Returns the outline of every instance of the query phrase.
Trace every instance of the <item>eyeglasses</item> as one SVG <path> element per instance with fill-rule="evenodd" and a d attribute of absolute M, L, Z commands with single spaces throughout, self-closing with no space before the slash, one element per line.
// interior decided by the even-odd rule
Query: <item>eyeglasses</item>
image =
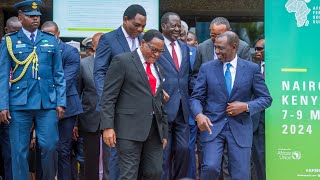
<path fill-rule="evenodd" d="M 152 53 L 156 54 L 155 53 L 163 54 L 162 53 L 166 51 L 164 49 L 160 50 L 155 48 L 148 43 L 145 43 L 148 45 L 152 52 Z"/>
<path fill-rule="evenodd" d="M 264 49 L 264 47 L 255 47 L 255 51 L 263 51 Z"/>

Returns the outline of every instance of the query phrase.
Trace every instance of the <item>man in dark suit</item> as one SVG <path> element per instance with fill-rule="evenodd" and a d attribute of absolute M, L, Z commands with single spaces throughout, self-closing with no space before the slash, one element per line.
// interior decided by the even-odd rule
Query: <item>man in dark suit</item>
<path fill-rule="evenodd" d="M 236 53 L 239 42 L 238 36 L 234 32 L 228 31 L 217 36 L 215 43 L 215 53 L 217 54 L 218 60 L 211 61 L 203 65 L 200 69 L 198 77 L 190 100 L 191 106 L 191 111 L 197 122 L 198 126 L 201 131 L 200 138 L 203 156 L 203 160 L 201 168 L 201 175 L 200 179 L 218 179 L 220 174 L 222 157 L 226 143 L 228 147 L 229 171 L 233 180 L 250 180 L 250 164 L 252 141 L 252 124 L 251 115 L 259 112 L 270 106 L 272 101 L 267 87 L 261 75 L 259 66 L 251 62 L 239 58 Z M 251 100 L 254 94 L 255 99 Z"/>
<path fill-rule="evenodd" d="M 163 164 L 162 180 L 185 178 L 187 175 L 189 156 L 189 93 L 189 89 L 188 89 L 190 65 L 189 55 L 189 49 L 187 44 L 179 40 L 181 24 L 180 18 L 176 13 L 168 12 L 162 16 L 161 23 L 162 33 L 164 37 L 165 51 L 160 57 L 158 61 L 161 66 L 165 69 L 164 82 L 164 89 L 170 97 L 169 101 L 166 104 L 166 111 L 168 115 L 168 144 L 164 151 Z"/>
<path fill-rule="evenodd" d="M 97 91 L 99 101 L 102 94 L 103 86 L 104 81 L 108 67 L 113 57 L 121 53 L 134 51 L 139 46 L 141 39 L 141 34 L 143 31 L 146 24 L 146 12 L 142 6 L 135 4 L 128 7 L 125 11 L 123 17 L 123 25 L 116 30 L 105 34 L 101 36 L 97 49 L 94 64 L 94 79 Z M 110 180 L 117 180 L 119 174 L 117 153 L 115 148 L 110 148 L 109 171 L 109 176 Z M 97 110 L 101 109 L 100 108 L 99 103 L 97 103 Z"/>
<path fill-rule="evenodd" d="M 76 120 L 76 116 L 83 112 L 80 99 L 76 88 L 77 82 L 77 75 L 80 69 L 80 55 L 77 49 L 71 46 L 66 44 L 60 40 L 59 36 L 60 32 L 58 27 L 56 23 L 52 21 L 48 21 L 43 24 L 41 29 L 45 31 L 49 32 L 55 35 L 58 41 L 59 46 L 62 57 L 62 62 L 64 74 L 66 81 L 66 87 L 67 105 L 64 118 L 59 121 L 59 141 L 57 150 L 58 154 L 58 180 L 71 180 L 71 160 L 72 144 L 73 128 Z"/>
<path fill-rule="evenodd" d="M 162 171 L 162 153 L 167 141 L 167 119 L 164 107 L 163 90 L 164 70 L 156 61 L 164 50 L 163 36 L 158 30 L 150 30 L 144 34 L 140 47 L 133 52 L 124 53 L 114 57 L 107 73 L 107 78 L 105 80 L 103 94 L 101 101 L 101 128 L 104 129 L 103 134 L 104 142 L 109 146 L 113 147 L 116 145 L 119 155 L 120 180 L 127 179 L 137 180 L 139 167 L 142 179 L 160 180 Z"/>
<path fill-rule="evenodd" d="M 260 180 L 265 180 L 266 176 L 265 171 L 266 173 L 265 164 L 265 111 L 261 111 L 261 112 L 256 114 L 252 116 L 253 122 L 253 142 L 252 155 L 252 159 L 254 163 L 254 168 L 252 168 L 256 170 L 257 179 Z M 257 60 L 261 70 L 263 80 L 265 77 L 265 72 L 264 51 L 264 38 L 262 38 L 257 41 L 255 45 L 255 50 L 256 60 Z"/>
<path fill-rule="evenodd" d="M 80 71 L 78 81 L 78 91 L 82 101 L 83 113 L 79 115 L 79 119 L 78 126 L 80 135 L 83 139 L 84 155 L 84 171 L 85 179 L 99 179 L 99 162 L 100 140 L 100 113 L 96 111 L 97 98 L 97 94 L 94 82 L 93 74 L 94 58 L 94 54 L 81 60 Z M 96 33 L 92 38 L 92 47 L 94 51 L 95 51 L 102 33 Z"/>
<path fill-rule="evenodd" d="M 198 128 L 193 117 L 190 114 L 189 116 L 189 128 L 190 132 L 189 137 L 189 161 L 188 166 L 187 177 L 191 178 L 196 179 L 196 151 L 195 153 L 196 148 L 195 144 L 196 142 L 197 130 Z M 181 19 L 181 29 L 180 40 L 186 43 L 187 43 L 188 39 L 188 37 L 187 32 L 188 28 L 187 24 L 183 21 Z M 196 47 L 192 46 L 188 44 L 188 45 L 190 52 L 190 66 L 191 70 L 192 70 L 196 54 Z"/>
<path fill-rule="evenodd" d="M 220 34 L 227 31 L 231 30 L 231 28 L 229 22 L 226 18 L 222 17 L 218 17 L 214 19 L 213 20 L 210 25 L 210 34 L 211 38 L 198 45 L 197 54 L 196 61 L 195 59 L 193 74 L 197 74 L 201 65 L 206 62 L 210 61 L 211 60 L 217 59 L 217 56 L 214 49 L 214 45 L 216 37 Z M 237 54 L 240 58 L 251 61 L 252 59 L 250 52 L 250 48 L 248 44 L 245 42 L 241 40 L 239 40 L 239 47 L 237 51 Z"/>

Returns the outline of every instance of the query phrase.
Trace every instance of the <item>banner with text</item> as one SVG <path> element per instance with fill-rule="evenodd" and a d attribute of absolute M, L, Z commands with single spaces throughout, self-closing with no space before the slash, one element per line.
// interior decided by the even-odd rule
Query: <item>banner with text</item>
<path fill-rule="evenodd" d="M 265 0 L 265 33 L 266 43 L 265 47 L 266 71 L 266 81 L 273 99 L 273 104 L 266 112 L 266 168 L 268 180 L 320 179 L 320 71 L 320 34 L 320 0 Z"/>

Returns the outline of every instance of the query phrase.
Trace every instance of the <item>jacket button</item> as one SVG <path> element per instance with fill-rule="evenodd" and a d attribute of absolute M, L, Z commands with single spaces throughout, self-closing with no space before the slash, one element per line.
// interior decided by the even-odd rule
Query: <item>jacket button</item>
<path fill-rule="evenodd" d="M 20 87 L 17 87 L 18 90 Z"/>
<path fill-rule="evenodd" d="M 40 76 L 39 78 L 38 76 L 38 80 L 41 80 Z"/>

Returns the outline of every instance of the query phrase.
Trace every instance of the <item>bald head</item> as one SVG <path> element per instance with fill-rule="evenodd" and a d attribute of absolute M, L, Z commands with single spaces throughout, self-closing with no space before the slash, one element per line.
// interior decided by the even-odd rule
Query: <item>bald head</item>
<path fill-rule="evenodd" d="M 221 38 L 226 37 L 227 41 L 228 44 L 231 45 L 235 45 L 237 51 L 239 44 L 239 38 L 237 34 L 231 31 L 227 31 L 217 36 L 217 38 Z"/>
<path fill-rule="evenodd" d="M 96 33 L 92 38 L 92 47 L 94 51 L 96 51 L 99 41 L 100 37 L 104 34 L 102 33 Z"/>
<path fill-rule="evenodd" d="M 6 34 L 9 33 L 13 32 L 18 31 L 21 29 L 22 25 L 18 18 L 19 17 L 14 16 L 12 17 L 10 17 L 6 22 L 5 32 Z"/>
<path fill-rule="evenodd" d="M 59 30 L 58 26 L 55 22 L 51 21 L 47 21 L 42 25 L 41 30 L 49 32 L 55 35 L 58 40 L 59 40 L 60 31 Z"/>
<path fill-rule="evenodd" d="M 237 35 L 233 32 L 231 31 L 227 31 L 223 33 L 222 33 L 216 37 L 214 46 L 215 48 L 215 52 L 219 60 L 224 63 L 232 61 L 236 56 L 237 48 L 238 50 L 239 39 Z"/>

